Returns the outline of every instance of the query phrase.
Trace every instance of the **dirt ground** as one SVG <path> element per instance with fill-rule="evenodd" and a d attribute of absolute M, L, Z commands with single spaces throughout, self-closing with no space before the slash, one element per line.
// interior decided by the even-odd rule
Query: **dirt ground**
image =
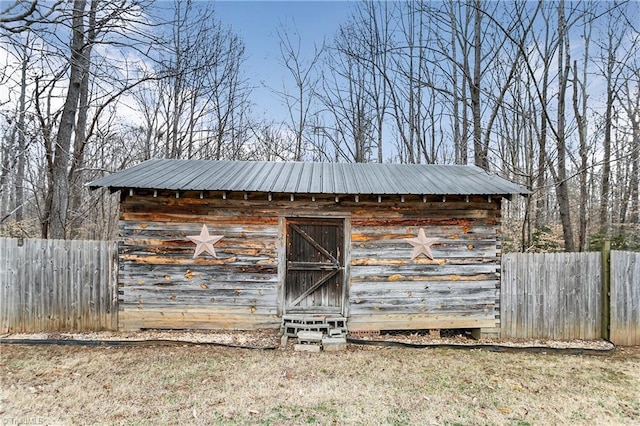
<path fill-rule="evenodd" d="M 170 346 L 31 346 L 2 344 L 0 348 L 0 424 L 150 424 L 231 424 L 288 425 L 311 424 L 414 424 L 429 425 L 640 424 L 640 348 L 629 348 L 598 356 L 539 353 L 499 353 L 477 350 L 425 349 L 349 345 L 348 351 L 313 354 L 284 349 L 257 350 L 179 344 Z"/>

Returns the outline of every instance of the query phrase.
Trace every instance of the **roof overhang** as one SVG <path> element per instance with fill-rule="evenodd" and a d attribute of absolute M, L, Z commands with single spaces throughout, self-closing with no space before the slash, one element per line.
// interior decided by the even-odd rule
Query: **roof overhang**
<path fill-rule="evenodd" d="M 227 161 L 158 159 L 147 161 L 88 183 L 88 187 L 93 190 L 106 186 L 113 192 L 125 189 L 139 189 L 183 191 L 233 192 L 308 195 L 415 195 L 424 196 L 471 195 L 498 196 L 510 199 L 513 194 L 526 195 L 532 193 L 528 189 L 474 166 L 447 165 L 352 163 L 257 162 L 253 161 Z"/>

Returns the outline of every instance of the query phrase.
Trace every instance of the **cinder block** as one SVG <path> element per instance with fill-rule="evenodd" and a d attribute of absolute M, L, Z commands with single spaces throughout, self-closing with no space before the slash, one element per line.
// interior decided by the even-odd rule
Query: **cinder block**
<path fill-rule="evenodd" d="M 325 323 L 330 325 L 332 329 L 333 328 L 346 328 L 346 319 L 343 317 L 328 317 L 325 319 Z"/>
<path fill-rule="evenodd" d="M 322 344 L 324 351 L 334 351 L 345 350 L 347 346 L 346 338 L 342 337 L 330 337 L 322 339 Z"/>
<path fill-rule="evenodd" d="M 311 325 L 307 324 L 287 323 L 284 328 L 285 330 L 284 334 L 290 337 L 297 337 L 297 333 L 301 331 L 324 332 L 328 332 L 329 326 L 325 324 L 319 324 Z"/>
<path fill-rule="evenodd" d="M 284 322 L 302 322 L 304 318 L 304 316 L 302 315 L 291 314 L 287 314 L 282 316 L 282 318 Z"/>
<path fill-rule="evenodd" d="M 316 353 L 321 351 L 321 346 L 317 345 L 303 344 L 294 344 L 294 351 L 312 352 Z"/>
<path fill-rule="evenodd" d="M 298 330 L 311 331 L 321 331 L 328 332 L 329 328 L 330 328 L 329 325 L 325 324 L 297 324 L 293 326 Z"/>
<path fill-rule="evenodd" d="M 342 328 L 331 328 L 328 333 L 329 337 L 343 337 L 346 335 L 347 331 L 346 329 Z"/>
<path fill-rule="evenodd" d="M 303 323 L 312 325 L 317 324 L 323 324 L 324 322 L 324 318 L 322 317 L 304 317 L 303 319 Z"/>
<path fill-rule="evenodd" d="M 299 341 L 302 342 L 321 342 L 323 338 L 324 334 L 322 332 L 316 331 L 306 331 L 302 330 L 297 332 L 297 336 Z"/>

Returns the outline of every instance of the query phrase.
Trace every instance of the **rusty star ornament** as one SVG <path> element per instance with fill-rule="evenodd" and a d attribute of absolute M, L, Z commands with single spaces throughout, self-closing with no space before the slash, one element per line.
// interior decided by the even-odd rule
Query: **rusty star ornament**
<path fill-rule="evenodd" d="M 215 258 L 217 258 L 217 256 L 213 245 L 224 237 L 223 235 L 210 235 L 206 224 L 203 225 L 200 235 L 186 236 L 191 241 L 196 244 L 195 252 L 193 258 L 197 257 L 202 253 L 208 253 Z"/>
<path fill-rule="evenodd" d="M 438 241 L 438 238 L 427 238 L 425 234 L 424 229 L 420 228 L 417 238 L 404 239 L 413 246 L 412 260 L 418 257 L 423 254 L 430 259 L 433 260 L 433 256 L 431 250 L 431 245 Z"/>

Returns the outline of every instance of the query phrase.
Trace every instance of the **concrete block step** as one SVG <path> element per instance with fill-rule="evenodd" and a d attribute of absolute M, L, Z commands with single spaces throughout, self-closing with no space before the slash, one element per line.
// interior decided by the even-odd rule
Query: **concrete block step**
<path fill-rule="evenodd" d="M 294 349 L 295 351 L 308 352 L 319 353 L 322 349 L 320 345 L 302 344 L 296 344 L 294 345 Z"/>
<path fill-rule="evenodd" d="M 290 323 L 284 325 L 284 334 L 290 337 L 297 337 L 297 333 L 300 331 L 315 331 L 328 332 L 329 328 L 328 324 L 317 324 L 313 325 L 303 324 L 288 324 Z"/>
<path fill-rule="evenodd" d="M 283 322 L 287 323 L 298 324 L 325 324 L 325 317 L 321 316 L 314 316 L 292 315 L 283 315 Z"/>
<path fill-rule="evenodd" d="M 329 328 L 328 335 L 330 337 L 345 337 L 347 333 L 347 329 L 345 328 L 331 328 L 330 330 Z"/>
<path fill-rule="evenodd" d="M 322 339 L 322 346 L 324 351 L 334 351 L 345 350 L 347 347 L 347 343 L 346 338 L 342 337 L 329 337 Z"/>
<path fill-rule="evenodd" d="M 291 337 L 298 337 L 298 332 L 303 331 L 321 332 L 330 337 L 341 337 L 346 335 L 347 331 L 347 321 L 344 317 L 332 315 L 315 315 L 293 314 L 283 315 L 283 319 L 281 327 L 281 332 L 284 336 Z"/>
<path fill-rule="evenodd" d="M 333 328 L 346 328 L 346 318 L 342 317 L 326 317 L 325 319 L 325 323 L 330 325 L 332 329 Z"/>
<path fill-rule="evenodd" d="M 302 330 L 297 332 L 297 337 L 299 342 L 322 342 L 324 335 L 324 333 L 319 331 L 308 331 Z"/>

